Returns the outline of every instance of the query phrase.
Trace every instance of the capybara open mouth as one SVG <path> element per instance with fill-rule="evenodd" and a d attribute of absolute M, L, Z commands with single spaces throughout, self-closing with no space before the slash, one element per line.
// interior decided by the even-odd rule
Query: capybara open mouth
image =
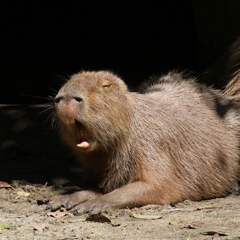
<path fill-rule="evenodd" d="M 81 148 L 82 149 L 89 149 L 90 147 L 90 143 L 88 135 L 86 130 L 82 123 L 77 120 L 73 118 L 66 118 L 61 117 L 62 121 L 67 125 L 74 125 L 75 128 L 77 128 L 77 130 L 76 132 L 78 133 L 77 140 L 77 147 Z"/>
<path fill-rule="evenodd" d="M 73 121 L 74 123 L 74 124 L 77 129 L 78 134 L 79 134 L 78 138 L 77 142 L 78 140 L 77 147 L 78 147 L 82 149 L 89 149 L 90 147 L 90 143 L 88 135 L 89 135 L 86 130 L 86 129 L 82 123 L 75 119 L 70 119 L 71 124 Z"/>

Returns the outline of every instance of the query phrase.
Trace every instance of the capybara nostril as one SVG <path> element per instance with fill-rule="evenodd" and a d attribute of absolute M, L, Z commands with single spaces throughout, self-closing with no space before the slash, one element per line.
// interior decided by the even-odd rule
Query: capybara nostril
<path fill-rule="evenodd" d="M 78 103 L 80 103 L 84 100 L 80 97 L 72 96 L 58 96 L 60 97 L 56 97 L 54 100 L 55 105 L 56 104 L 60 103 L 60 101 L 69 102 L 73 100 L 77 102 Z"/>
<path fill-rule="evenodd" d="M 80 97 L 71 97 L 79 103 L 80 103 L 84 100 Z"/>
<path fill-rule="evenodd" d="M 54 99 L 54 103 L 57 104 L 60 102 L 63 97 L 57 97 Z"/>

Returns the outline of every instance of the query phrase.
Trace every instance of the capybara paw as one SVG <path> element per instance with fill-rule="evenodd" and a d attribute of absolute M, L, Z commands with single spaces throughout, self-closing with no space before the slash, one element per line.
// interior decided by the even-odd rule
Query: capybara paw
<path fill-rule="evenodd" d="M 46 207 L 46 209 L 51 209 L 49 210 L 54 211 L 62 207 L 66 207 L 64 208 L 68 209 L 72 208 L 71 203 L 68 201 L 70 200 L 69 195 L 67 195 L 62 197 L 61 197 L 48 203 Z"/>
<path fill-rule="evenodd" d="M 56 199 L 47 204 L 46 209 L 51 209 L 49 210 L 54 211 L 62 207 L 66 208 L 67 210 L 71 209 L 78 204 L 82 202 L 78 192 L 71 194 L 62 196 L 62 197 Z"/>
<path fill-rule="evenodd" d="M 88 213 L 91 214 L 91 215 L 100 213 L 105 211 L 111 209 L 110 203 L 103 200 L 97 199 L 93 199 L 81 204 L 74 207 L 71 211 L 73 211 L 74 214 Z"/>

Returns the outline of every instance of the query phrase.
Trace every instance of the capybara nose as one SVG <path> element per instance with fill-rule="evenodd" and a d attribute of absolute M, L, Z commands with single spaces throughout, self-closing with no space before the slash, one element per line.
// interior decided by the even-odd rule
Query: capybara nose
<path fill-rule="evenodd" d="M 83 100 L 83 98 L 78 96 L 57 96 L 54 101 L 54 102 L 56 105 L 60 103 L 60 102 L 67 103 L 71 102 L 72 101 L 77 103 L 81 103 Z"/>

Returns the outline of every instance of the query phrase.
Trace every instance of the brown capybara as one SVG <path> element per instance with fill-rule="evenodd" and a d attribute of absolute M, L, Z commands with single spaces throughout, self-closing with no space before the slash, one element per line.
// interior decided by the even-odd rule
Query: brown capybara
<path fill-rule="evenodd" d="M 62 137 L 74 152 L 84 171 L 85 178 L 91 187 L 85 190 L 61 197 L 49 203 L 47 208 L 53 210 L 63 207 L 74 210 L 79 213 L 86 212 L 93 214 L 112 208 L 135 207 L 150 204 L 166 204 L 180 202 L 187 199 L 194 200 L 206 199 L 223 196 L 230 191 L 237 178 L 239 155 L 240 109 L 234 99 L 223 96 L 220 92 L 199 84 L 193 79 L 184 79 L 182 74 L 172 72 L 161 78 L 155 83 L 149 84 L 142 93 L 130 92 L 124 82 L 111 72 L 101 71 L 97 72 L 81 72 L 73 76 L 60 90 L 55 98 L 55 106 L 58 124 Z"/>
<path fill-rule="evenodd" d="M 217 59 L 215 63 L 206 71 L 202 74 L 201 79 L 203 81 L 208 83 L 210 82 L 214 82 L 215 87 L 224 89 L 223 94 L 227 96 L 240 95 L 240 35 L 232 45 L 231 45 L 225 50 L 223 52 Z"/>

